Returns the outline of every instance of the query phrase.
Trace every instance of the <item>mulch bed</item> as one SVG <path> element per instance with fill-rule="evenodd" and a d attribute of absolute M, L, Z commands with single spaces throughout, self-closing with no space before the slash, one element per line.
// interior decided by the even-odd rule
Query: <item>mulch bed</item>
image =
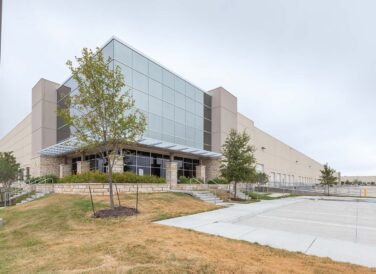
<path fill-rule="evenodd" d="M 95 212 L 95 215 L 93 215 L 93 218 L 106 218 L 113 217 L 130 216 L 137 215 L 135 214 L 140 213 L 134 208 L 132 208 L 121 206 L 117 207 L 116 206 L 114 210 L 110 209 L 105 209 L 99 210 Z"/>

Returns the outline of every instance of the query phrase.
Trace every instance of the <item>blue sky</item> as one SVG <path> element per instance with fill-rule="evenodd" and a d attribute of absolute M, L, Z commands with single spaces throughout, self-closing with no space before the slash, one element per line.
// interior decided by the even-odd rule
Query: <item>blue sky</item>
<path fill-rule="evenodd" d="M 48 1 L 5 0 L 3 4 L 3 25 L 2 58 L 0 66 L 0 138 L 4 135 L 31 111 L 31 88 L 41 77 L 60 83 L 70 75 L 64 62 L 79 54 L 82 47 L 94 48 L 103 45 L 113 34 L 205 90 L 222 86 L 238 97 L 238 110 L 255 121 L 255 125 L 322 163 L 327 162 L 345 175 L 376 175 L 376 128 L 373 121 L 376 116 L 376 74 L 375 1 L 323 1 L 277 0 L 249 1 L 87 1 L 82 0 Z"/>

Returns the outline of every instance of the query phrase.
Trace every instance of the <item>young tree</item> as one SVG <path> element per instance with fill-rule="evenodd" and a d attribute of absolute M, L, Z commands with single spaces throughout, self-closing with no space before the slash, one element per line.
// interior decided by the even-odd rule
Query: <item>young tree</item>
<path fill-rule="evenodd" d="M 327 191 L 328 191 L 327 195 L 329 195 L 329 187 L 332 185 L 337 184 L 337 177 L 334 176 L 335 172 L 336 172 L 334 169 L 330 168 L 328 164 L 324 164 L 324 169 L 320 170 L 321 174 L 319 180 L 322 185 L 327 185 Z"/>
<path fill-rule="evenodd" d="M 20 166 L 13 154 L 13 152 L 0 152 L 0 183 L 2 183 L 4 188 L 9 188 L 13 182 L 17 179 Z"/>
<path fill-rule="evenodd" d="M 262 172 L 257 172 L 256 175 L 256 182 L 261 184 L 265 184 L 268 183 L 269 179 L 268 175 L 266 173 Z"/>
<path fill-rule="evenodd" d="M 234 198 L 236 198 L 237 188 L 237 182 L 246 182 L 251 181 L 255 176 L 255 165 L 256 161 L 254 155 L 253 156 L 254 148 L 249 145 L 250 137 L 246 132 L 240 133 L 233 129 L 231 129 L 222 148 L 223 152 L 223 158 L 221 161 L 221 165 L 220 169 L 222 176 L 230 182 L 234 182 Z"/>
<path fill-rule="evenodd" d="M 128 90 L 124 91 L 125 83 L 124 77 L 119 66 L 112 68 L 110 65 L 111 58 L 105 60 L 100 48 L 95 51 L 85 48 L 82 51 L 82 57 L 75 57 L 78 64 L 75 68 L 69 60 L 67 64 L 72 74 L 72 78 L 77 82 L 78 88 L 78 92 L 67 96 L 63 107 L 58 108 L 58 115 L 63 118 L 67 125 L 73 128 L 71 135 L 76 141 L 81 150 L 88 150 L 97 151 L 103 160 L 107 162 L 110 201 L 111 209 L 114 209 L 114 203 L 112 177 L 114 164 L 117 159 L 119 150 L 126 145 L 135 143 L 142 135 L 145 129 L 146 122 L 144 114 L 135 108 L 135 103 Z"/>

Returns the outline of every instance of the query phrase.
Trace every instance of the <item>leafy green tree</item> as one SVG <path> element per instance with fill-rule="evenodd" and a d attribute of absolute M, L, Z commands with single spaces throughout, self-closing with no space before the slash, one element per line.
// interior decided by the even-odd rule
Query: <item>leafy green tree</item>
<path fill-rule="evenodd" d="M 265 184 L 268 183 L 269 179 L 268 175 L 266 173 L 262 172 L 257 172 L 256 175 L 256 182 L 261 184 Z"/>
<path fill-rule="evenodd" d="M 77 67 L 74 67 L 71 61 L 67 61 L 67 65 L 72 73 L 72 77 L 77 83 L 79 91 L 67 96 L 63 106 L 58 109 L 58 115 L 72 128 L 71 137 L 74 137 L 78 145 L 82 151 L 88 150 L 95 151 L 107 162 L 110 203 L 112 209 L 114 209 L 113 184 L 113 168 L 114 164 L 117 159 L 120 149 L 126 145 L 134 144 L 142 135 L 145 129 L 146 123 L 146 119 L 142 112 L 136 109 L 134 100 L 130 94 L 129 90 L 125 90 L 125 80 L 123 75 L 119 66 L 111 67 L 111 58 L 105 59 L 100 49 L 95 51 L 85 48 L 82 51 L 82 57 L 76 57 Z"/>
<path fill-rule="evenodd" d="M 330 168 L 328 164 L 325 164 L 323 169 L 321 171 L 320 169 L 321 175 L 319 179 L 319 180 L 322 185 L 326 185 L 327 187 L 327 193 L 329 196 L 329 187 L 332 185 L 337 184 L 338 180 L 336 176 L 334 175 L 336 172 L 334 169 Z"/>
<path fill-rule="evenodd" d="M 13 154 L 13 152 L 0 152 L 0 183 L 2 183 L 4 188 L 9 188 L 14 181 L 17 180 L 18 175 L 20 166 L 19 162 L 18 164 Z"/>
<path fill-rule="evenodd" d="M 255 166 L 256 160 L 254 156 L 254 148 L 249 145 L 250 137 L 246 132 L 239 133 L 235 130 L 231 129 L 222 147 L 223 157 L 221 161 L 220 172 L 221 170 L 222 177 L 226 178 L 228 182 L 234 182 L 234 196 L 236 199 L 237 187 L 237 182 L 247 182 L 252 181 L 255 177 Z"/>

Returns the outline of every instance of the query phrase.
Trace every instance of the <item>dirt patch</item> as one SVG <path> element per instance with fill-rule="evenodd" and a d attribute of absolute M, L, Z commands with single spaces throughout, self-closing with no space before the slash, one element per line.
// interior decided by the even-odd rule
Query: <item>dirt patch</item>
<path fill-rule="evenodd" d="M 115 209 L 103 209 L 95 212 L 95 213 L 93 216 L 93 218 L 107 218 L 114 217 L 131 216 L 135 215 L 140 212 L 138 212 L 135 208 L 121 206 L 117 207 L 113 208 Z"/>

